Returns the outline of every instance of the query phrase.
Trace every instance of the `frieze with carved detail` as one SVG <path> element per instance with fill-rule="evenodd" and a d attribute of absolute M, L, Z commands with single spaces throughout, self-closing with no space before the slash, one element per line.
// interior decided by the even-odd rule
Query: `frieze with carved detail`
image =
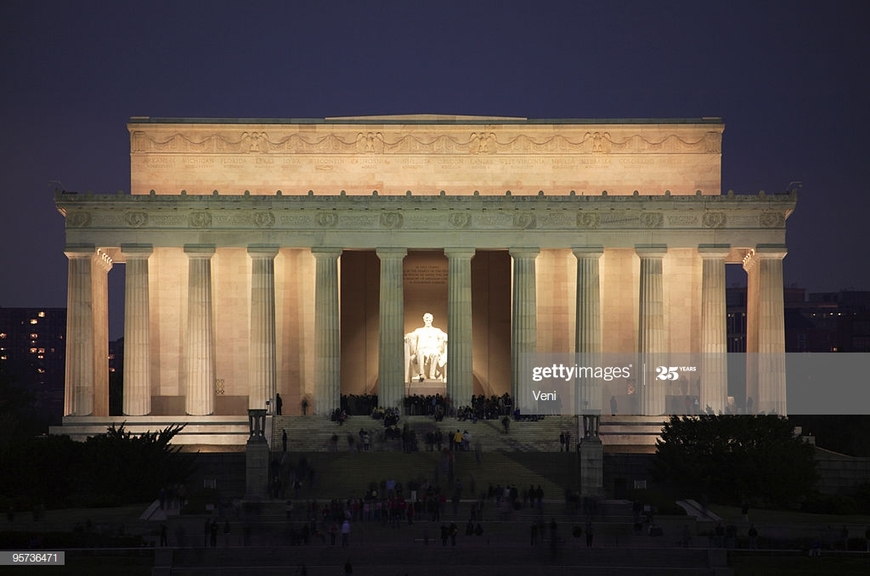
<path fill-rule="evenodd" d="M 402 228 L 403 224 L 403 215 L 399 212 L 383 212 L 380 216 L 380 225 L 385 228 L 394 229 Z"/>
<path fill-rule="evenodd" d="M 327 228 L 331 228 L 336 226 L 338 222 L 338 215 L 333 212 L 322 212 L 318 213 L 315 219 L 317 226 Z"/>
<path fill-rule="evenodd" d="M 451 226 L 455 228 L 468 228 L 471 224 L 471 215 L 467 213 L 451 213 L 448 219 Z"/>
<path fill-rule="evenodd" d="M 88 212 L 77 211 L 69 214 L 66 219 L 67 226 L 73 228 L 81 228 L 89 226 L 91 222 L 91 214 Z"/>
<path fill-rule="evenodd" d="M 608 131 L 590 131 L 578 137 L 557 134 L 544 138 L 533 138 L 525 134 L 513 134 L 504 129 L 500 133 L 471 131 L 466 137 L 459 137 L 452 133 L 425 135 L 414 133 L 386 135 L 379 131 L 358 132 L 351 134 L 332 133 L 312 135 L 297 133 L 277 135 L 263 131 L 219 132 L 195 136 L 181 131 L 160 139 L 142 131 L 134 131 L 131 135 L 131 152 L 135 154 L 148 153 L 249 154 L 283 153 L 300 154 L 491 154 L 564 153 L 583 154 L 690 153 L 719 154 L 721 150 L 721 134 L 710 131 L 698 140 L 688 140 L 676 134 L 670 134 L 654 141 L 637 132 L 618 139 Z"/>
<path fill-rule="evenodd" d="M 135 212 L 128 212 L 125 216 L 125 221 L 128 226 L 135 228 L 139 228 L 148 224 L 148 216 L 147 212 L 141 211 L 137 211 Z"/>
<path fill-rule="evenodd" d="M 259 211 L 253 214 L 253 219 L 254 225 L 260 228 L 270 228 L 274 227 L 275 223 L 275 215 L 271 212 L 263 212 Z"/>
<path fill-rule="evenodd" d="M 640 215 L 640 222 L 642 227 L 647 228 L 662 228 L 664 219 L 662 212 L 645 212 Z"/>
<path fill-rule="evenodd" d="M 211 226 L 212 222 L 212 218 L 210 212 L 200 211 L 194 211 L 189 214 L 189 223 L 191 227 L 196 228 L 207 228 Z"/>
<path fill-rule="evenodd" d="M 726 226 L 727 218 L 725 213 L 721 212 L 708 212 L 703 215 L 702 222 L 705 228 L 722 228 Z"/>
<path fill-rule="evenodd" d="M 762 227 L 767 228 L 779 228 L 785 226 L 785 218 L 780 212 L 764 212 L 759 217 L 759 221 Z"/>
<path fill-rule="evenodd" d="M 600 226 L 601 220 L 601 216 L 597 213 L 581 212 L 577 214 L 576 221 L 577 228 L 596 229 Z"/>

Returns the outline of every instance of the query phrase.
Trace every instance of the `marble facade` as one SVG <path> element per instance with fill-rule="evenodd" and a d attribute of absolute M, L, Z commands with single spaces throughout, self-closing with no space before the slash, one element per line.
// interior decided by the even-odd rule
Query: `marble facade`
<path fill-rule="evenodd" d="M 114 265 L 126 264 L 124 411 L 128 416 L 227 416 L 266 406 L 280 392 L 287 413 L 297 413 L 304 397 L 320 415 L 338 407 L 339 394 L 379 393 L 382 405 L 398 405 L 409 390 L 405 375 L 403 335 L 418 327 L 423 312 L 431 312 L 448 335 L 447 391 L 459 406 L 475 395 L 514 391 L 522 352 L 725 352 L 724 271 L 727 264 L 743 265 L 749 280 L 749 347 L 751 352 L 783 352 L 782 260 L 785 256 L 786 220 L 797 203 L 794 194 L 737 196 L 720 191 L 722 119 L 601 121 L 439 116 L 435 115 L 307 120 L 225 120 L 134 118 L 130 120 L 131 195 L 57 194 L 56 207 L 65 216 L 69 283 L 65 424 L 78 418 L 108 416 L 106 276 Z M 765 365 L 746 378 L 758 410 L 786 411 L 783 370 Z M 721 410 L 726 398 L 723 365 L 709 365 L 699 383 L 702 402 Z M 644 413 L 663 414 L 664 397 L 643 397 Z M 587 398 L 596 411 L 609 399 Z"/>

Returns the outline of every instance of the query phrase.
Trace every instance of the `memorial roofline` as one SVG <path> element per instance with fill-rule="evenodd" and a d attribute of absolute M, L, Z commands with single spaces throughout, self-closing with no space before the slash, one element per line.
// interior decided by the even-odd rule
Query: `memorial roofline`
<path fill-rule="evenodd" d="M 384 115 L 313 118 L 213 118 L 195 117 L 185 118 L 138 116 L 131 116 L 129 122 L 143 124 L 267 124 L 279 125 L 312 124 L 360 125 L 373 124 L 398 125 L 488 125 L 494 124 L 513 125 L 656 125 L 693 124 L 718 125 L 723 123 L 722 117 L 680 118 L 530 118 L 491 116 L 416 114 L 407 115 Z"/>

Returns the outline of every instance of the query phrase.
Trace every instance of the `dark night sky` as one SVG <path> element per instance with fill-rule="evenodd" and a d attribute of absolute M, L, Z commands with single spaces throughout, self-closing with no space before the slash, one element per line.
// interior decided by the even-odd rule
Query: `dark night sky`
<path fill-rule="evenodd" d="M 425 113 L 498 115 L 537 118 L 670 118 L 722 116 L 726 125 L 723 146 L 723 190 L 748 193 L 784 191 L 791 181 L 803 181 L 796 212 L 789 220 L 785 280 L 816 292 L 849 288 L 870 290 L 867 208 L 870 179 L 870 73 L 869 8 L 862 2 L 817 1 L 716 3 L 691 1 L 451 2 L 41 2 L 5 0 L 0 7 L 0 62 L 2 131 L 0 159 L 0 306 L 66 306 L 66 273 L 62 219 L 53 206 L 54 179 L 67 189 L 107 194 L 129 189 L 129 142 L 125 124 L 131 116 L 255 118 Z"/>

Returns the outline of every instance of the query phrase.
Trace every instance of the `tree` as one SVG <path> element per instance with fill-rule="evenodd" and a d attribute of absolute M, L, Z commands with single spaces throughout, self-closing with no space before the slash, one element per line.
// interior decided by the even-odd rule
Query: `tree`
<path fill-rule="evenodd" d="M 787 507 L 796 505 L 813 490 L 816 480 L 814 447 L 794 435 L 792 426 L 786 418 L 773 415 L 754 416 L 714 415 L 674 417 L 663 427 L 661 438 L 657 443 L 654 473 L 657 479 L 673 486 L 683 493 L 697 497 L 704 495 L 719 502 L 735 504 L 750 500 L 756 505 Z"/>
<path fill-rule="evenodd" d="M 103 434 L 90 437 L 85 443 L 81 462 L 80 487 L 83 493 L 97 499 L 97 503 L 113 505 L 121 503 L 146 501 L 154 498 L 161 488 L 185 482 L 194 469 L 195 454 L 180 453 L 180 447 L 170 445 L 171 441 L 185 426 L 170 426 L 160 431 L 133 434 L 122 425 L 117 428 L 113 425 Z"/>

